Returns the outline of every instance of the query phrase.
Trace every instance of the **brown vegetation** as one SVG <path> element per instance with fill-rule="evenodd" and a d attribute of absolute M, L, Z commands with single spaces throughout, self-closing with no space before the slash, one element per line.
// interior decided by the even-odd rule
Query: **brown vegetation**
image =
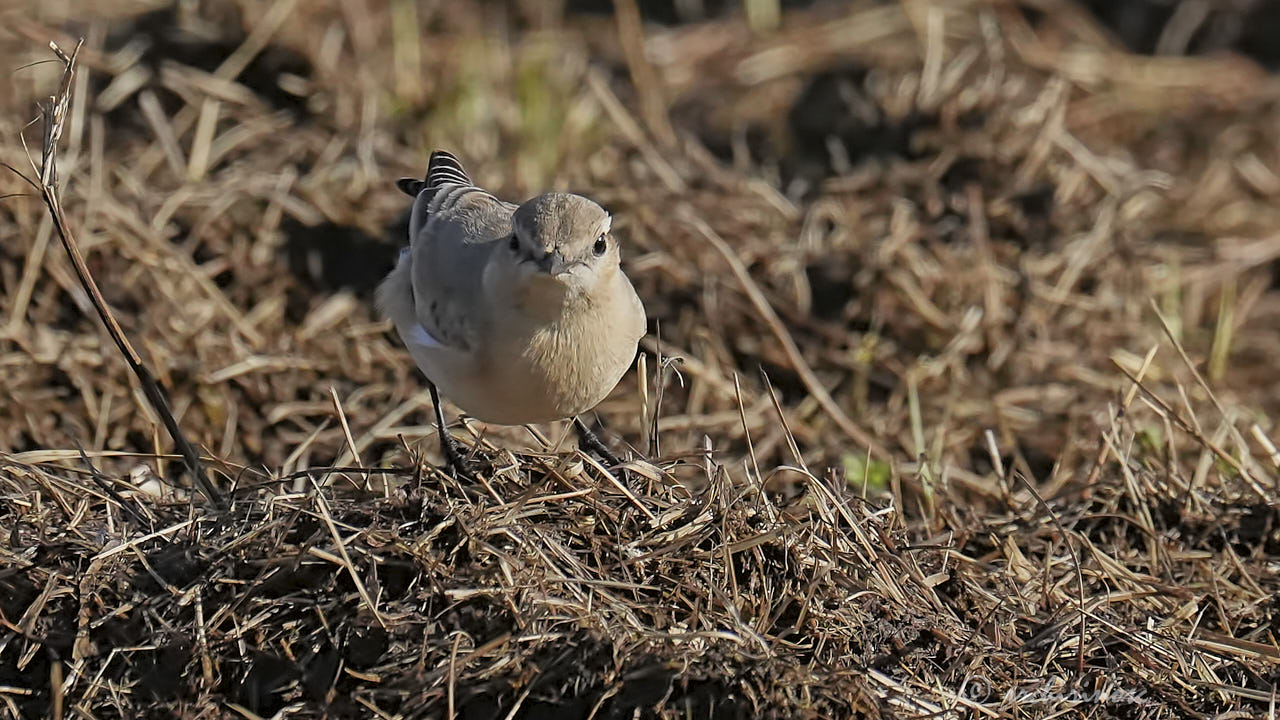
<path fill-rule="evenodd" d="M 0 160 L 33 177 L 41 146 L 36 104 L 56 91 L 63 68 L 47 47 L 81 47 L 57 164 L 67 225 L 130 343 L 158 381 L 229 509 L 207 503 L 82 288 L 38 193 L 13 172 L 0 185 L 0 530 L 0 712 L 11 716 L 726 717 L 1275 717 L 1280 669 L 1280 117 L 1266 3 L 1181 3 L 1158 22 L 1050 0 L 705 3 L 706 20 L 659 25 L 633 0 L 601 13 L 584 4 L 347 0 L 247 2 L 69 1 L 0 8 L 0 52 L 12 86 L 0 101 Z M 391 181 L 418 173 L 433 147 L 455 150 L 480 182 L 515 200 L 551 186 L 586 191 L 610 209 L 651 324 L 640 365 L 598 411 L 610 442 L 633 450 L 625 489 L 574 448 L 568 427 L 456 427 L 487 471 L 474 487 L 438 472 L 429 400 L 416 368 L 367 300 L 403 242 L 405 201 Z"/>

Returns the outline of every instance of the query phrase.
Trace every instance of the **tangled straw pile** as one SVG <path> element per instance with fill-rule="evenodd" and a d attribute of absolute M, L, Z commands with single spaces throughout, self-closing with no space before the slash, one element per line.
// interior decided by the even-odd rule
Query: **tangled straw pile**
<path fill-rule="evenodd" d="M 1280 369 L 1280 150 L 1276 78 L 1242 55 L 1186 56 L 1227 5 L 1170 19 L 1157 57 L 1127 53 L 1087 11 L 1064 2 L 823 2 L 775 16 L 768 1 L 694 23 L 648 26 L 631 0 L 610 14 L 548 12 L 541 4 L 349 0 L 259 3 L 112 1 L 0 9 L 0 56 L 15 69 L 85 37 L 60 156 L 62 204 L 94 278 L 230 505 L 219 512 L 196 496 L 172 443 L 93 313 L 37 197 L 5 197 L 0 210 L 0 526 L 9 536 L 0 571 L 0 706 L 11 716 L 545 717 L 1274 717 L 1280 676 Z M 550 186 L 584 189 L 614 211 L 627 265 L 653 320 L 641 366 L 599 411 L 609 436 L 636 449 L 623 487 L 563 441 L 564 429 L 467 426 L 486 472 L 481 486 L 463 486 L 433 469 L 434 429 L 417 371 L 366 302 L 402 238 L 404 202 L 389 181 L 415 173 L 434 146 L 455 148 L 482 182 L 516 198 Z M 0 161 L 28 169 L 20 133 L 62 69 L 54 63 L 17 69 L 0 118 Z M 8 174 L 0 194 L 31 192 Z"/>

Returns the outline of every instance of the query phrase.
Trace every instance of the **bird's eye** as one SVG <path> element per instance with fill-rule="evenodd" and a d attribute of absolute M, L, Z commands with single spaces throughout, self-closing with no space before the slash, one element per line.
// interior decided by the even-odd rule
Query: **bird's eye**
<path fill-rule="evenodd" d="M 509 242 L 509 247 L 512 252 L 518 251 L 519 247 L 519 241 L 517 235 L 513 233 L 510 237 Z"/>
<path fill-rule="evenodd" d="M 603 255 L 607 249 L 607 243 L 606 236 L 602 233 L 596 240 L 593 246 L 593 251 L 594 255 L 599 256 Z"/>

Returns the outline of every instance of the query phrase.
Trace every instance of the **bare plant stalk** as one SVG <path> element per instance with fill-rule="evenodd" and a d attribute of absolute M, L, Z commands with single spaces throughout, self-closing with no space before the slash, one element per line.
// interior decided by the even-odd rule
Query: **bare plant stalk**
<path fill-rule="evenodd" d="M 108 332 L 138 380 L 148 401 L 163 423 L 196 483 L 209 500 L 222 509 L 226 506 L 224 498 L 207 476 L 197 452 L 181 431 L 160 386 L 131 345 L 114 317 L 87 267 L 76 242 L 68 228 L 61 204 L 57 183 L 56 153 L 70 105 L 70 90 L 75 68 L 75 59 L 84 40 L 80 40 L 69 56 L 51 41 L 50 47 L 64 65 L 58 92 L 42 110 L 43 140 L 38 184 L 22 174 L 17 173 L 40 193 L 50 213 L 54 227 L 82 285 Z"/>

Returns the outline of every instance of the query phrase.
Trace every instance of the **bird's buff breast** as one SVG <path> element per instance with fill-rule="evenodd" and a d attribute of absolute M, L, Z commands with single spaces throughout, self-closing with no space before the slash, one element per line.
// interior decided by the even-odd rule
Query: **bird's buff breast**
<path fill-rule="evenodd" d="M 467 414 L 482 422 L 515 425 L 549 422 L 574 416 L 590 410 L 611 392 L 634 359 L 636 341 L 613 337 L 596 325 L 595 332 L 584 332 L 579 323 L 564 323 L 542 328 L 524 337 L 511 332 L 483 352 L 467 353 L 448 348 L 421 348 L 414 351 L 415 360 L 425 373 L 454 404 Z"/>

